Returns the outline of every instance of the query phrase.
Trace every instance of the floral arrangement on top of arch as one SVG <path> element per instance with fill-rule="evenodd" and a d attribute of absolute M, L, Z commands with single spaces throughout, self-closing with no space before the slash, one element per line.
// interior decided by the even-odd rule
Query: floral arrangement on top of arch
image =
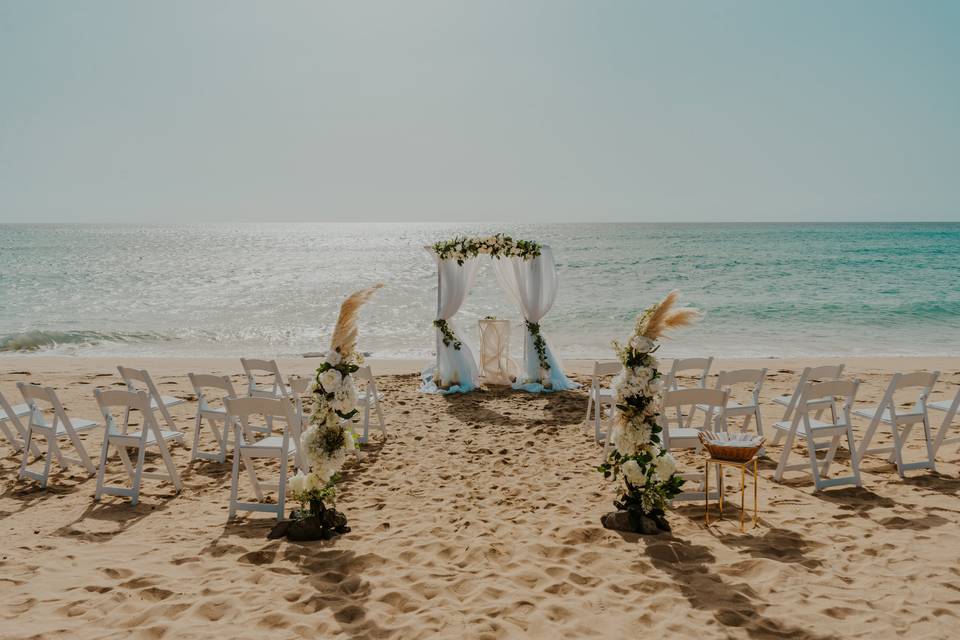
<path fill-rule="evenodd" d="M 309 474 L 298 472 L 288 483 L 289 495 L 300 504 L 300 509 L 291 513 L 291 519 L 279 534 L 297 540 L 329 539 L 333 534 L 348 532 L 346 516 L 335 509 L 336 483 L 348 453 L 358 447 L 350 421 L 358 414 L 358 393 L 352 376 L 362 364 L 362 356 L 355 350 L 358 335 L 357 320 L 359 309 L 382 284 L 378 284 L 350 295 L 342 304 L 329 349 L 310 386 L 310 392 L 314 399 L 314 406 L 309 418 L 310 425 L 301 435 L 300 446 L 310 464 Z"/>
<path fill-rule="evenodd" d="M 680 493 L 684 481 L 678 474 L 675 460 L 662 446 L 659 418 L 662 404 L 661 374 L 655 353 L 659 347 L 656 342 L 670 330 L 691 325 L 699 318 L 701 312 L 692 308 L 675 308 L 680 294 L 673 290 L 662 301 L 647 308 L 637 319 L 633 334 L 624 346 L 614 341 L 613 346 L 623 367 L 613 381 L 615 397 L 614 423 L 610 436 L 613 448 L 608 457 L 597 469 L 606 478 L 622 478 L 623 484 L 619 498 L 613 504 L 618 510 L 604 515 L 601 520 L 606 528 L 643 533 L 654 533 L 671 530 L 665 518 L 665 509 L 671 499 Z"/>
<path fill-rule="evenodd" d="M 541 255 L 541 244 L 532 241 L 522 240 L 514 240 L 509 236 L 501 233 L 483 237 L 456 237 L 452 240 L 436 242 L 432 248 L 441 260 L 450 259 L 456 260 L 459 265 L 463 265 L 467 259 L 481 255 L 489 255 L 496 258 L 507 257 L 518 257 L 524 260 L 531 260 Z"/>

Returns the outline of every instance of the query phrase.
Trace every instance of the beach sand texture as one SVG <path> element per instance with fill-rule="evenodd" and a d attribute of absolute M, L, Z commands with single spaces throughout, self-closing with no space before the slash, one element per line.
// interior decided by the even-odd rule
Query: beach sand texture
<path fill-rule="evenodd" d="M 138 506 L 116 497 L 93 503 L 94 481 L 75 467 L 63 473 L 56 465 L 47 491 L 27 481 L 15 482 L 20 457 L 0 443 L 0 528 L 4 541 L 0 559 L 0 635 L 4 638 L 327 638 L 382 638 L 635 637 L 762 638 L 955 637 L 960 605 L 960 455 L 955 444 L 941 449 L 937 472 L 914 471 L 903 481 L 883 459 L 871 456 L 862 465 L 864 487 L 833 489 L 814 495 L 809 477 L 794 473 L 785 485 L 772 482 L 774 461 L 762 460 L 761 525 L 742 535 L 733 517 L 707 530 L 699 502 L 669 513 L 674 534 L 648 537 L 605 531 L 598 521 L 611 507 L 615 487 L 592 470 L 601 454 L 584 419 L 586 391 L 537 396 L 500 389 L 444 398 L 417 393 L 416 363 L 373 363 L 379 377 L 389 434 L 346 468 L 337 505 L 348 515 L 353 532 L 328 542 L 298 543 L 265 539 L 274 519 L 259 513 L 227 523 L 230 463 L 190 462 L 187 447 L 172 448 L 185 488 L 179 496 L 168 486 L 147 480 Z M 96 359 L 31 357 L 0 359 L 0 391 L 17 401 L 15 382 L 24 380 L 56 386 L 72 416 L 96 418 L 93 388 L 117 388 L 116 362 Z M 878 401 L 893 370 L 942 369 L 935 399 L 952 396 L 960 386 L 956 359 L 848 359 L 848 373 L 863 379 L 860 401 Z M 193 399 L 186 372 L 228 372 L 242 389 L 238 360 L 125 360 L 148 367 L 164 393 Z M 767 424 L 781 416 L 769 398 L 792 390 L 804 361 L 762 360 L 752 364 L 769 367 L 763 415 Z M 173 408 L 174 416 L 191 441 L 195 402 Z M 308 374 L 313 360 L 281 361 L 284 372 Z M 102 430 L 83 436 L 92 455 L 98 455 Z M 573 363 L 579 381 L 588 385 L 587 364 Z M 122 469 L 114 454 L 108 476 L 119 481 Z M 918 457 L 923 443 L 914 437 L 908 455 Z M 682 467 L 696 464 L 693 455 L 681 455 Z M 845 470 L 845 450 L 834 472 Z"/>

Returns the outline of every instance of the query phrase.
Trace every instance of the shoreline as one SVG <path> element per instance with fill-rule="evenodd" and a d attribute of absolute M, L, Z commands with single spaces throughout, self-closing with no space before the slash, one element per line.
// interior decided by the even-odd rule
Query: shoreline
<path fill-rule="evenodd" d="M 242 373 L 239 357 L 202 357 L 154 356 L 142 357 L 21 355 L 0 357 L 0 372 L 7 374 L 18 371 L 30 371 L 31 375 L 48 374 L 57 375 L 93 373 L 114 373 L 117 365 L 146 369 L 152 373 L 163 375 L 195 373 Z M 844 363 L 849 370 L 887 371 L 903 371 L 922 370 L 947 372 L 960 369 L 960 356 L 839 356 L 811 357 L 716 358 L 710 373 L 741 368 L 766 368 L 771 372 L 781 369 L 800 369 L 804 367 Z M 367 358 L 366 363 L 370 365 L 376 375 L 401 375 L 418 374 L 434 360 L 423 359 Z M 278 366 L 284 375 L 308 375 L 323 361 L 320 357 L 300 358 L 277 358 Z M 564 369 L 569 374 L 591 376 L 594 359 L 571 359 L 564 361 Z M 662 367 L 665 371 L 673 358 L 661 358 Z M 610 361 L 612 357 L 600 361 Z"/>

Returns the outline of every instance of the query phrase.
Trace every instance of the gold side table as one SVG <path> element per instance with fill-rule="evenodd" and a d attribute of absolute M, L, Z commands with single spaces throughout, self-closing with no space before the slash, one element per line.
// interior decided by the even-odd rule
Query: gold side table
<path fill-rule="evenodd" d="M 745 493 L 747 472 L 752 465 L 754 509 L 752 529 L 757 526 L 758 518 L 758 489 L 759 477 L 757 471 L 758 460 L 757 456 L 743 462 L 718 459 L 709 456 L 705 461 L 704 491 L 705 497 L 705 520 L 706 526 L 710 526 L 709 510 L 710 494 L 709 488 L 711 465 L 717 465 L 720 473 L 718 503 L 720 518 L 723 519 L 723 504 L 724 492 L 723 467 L 732 467 L 740 469 L 740 491 L 741 495 L 740 506 L 740 531 L 745 533 Z"/>

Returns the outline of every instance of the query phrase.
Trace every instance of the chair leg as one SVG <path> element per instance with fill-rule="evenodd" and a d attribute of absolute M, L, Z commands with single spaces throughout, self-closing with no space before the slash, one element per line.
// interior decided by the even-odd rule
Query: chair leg
<path fill-rule="evenodd" d="M 363 424 L 363 433 L 361 439 L 361 443 L 367 443 L 369 438 L 369 431 L 370 409 L 370 401 L 368 396 L 367 402 L 364 403 Z"/>
<path fill-rule="evenodd" d="M 264 497 L 263 491 L 255 472 L 254 463 L 250 456 L 244 455 L 242 449 L 240 451 L 241 458 L 249 480 L 252 486 L 258 501 L 263 501 Z"/>
<path fill-rule="evenodd" d="M 193 439 L 191 457 L 191 462 L 198 459 L 200 433 L 202 426 L 202 417 L 201 413 L 198 409 L 195 421 L 195 431 Z"/>
<path fill-rule="evenodd" d="M 825 478 L 828 476 L 829 470 L 839 445 L 841 436 L 837 435 L 832 438 L 831 443 L 821 467 L 821 476 Z"/>
<path fill-rule="evenodd" d="M 379 399 L 376 398 L 376 395 L 374 395 L 374 399 L 376 411 L 378 419 L 379 427 L 382 433 L 386 436 L 386 427 L 381 408 Z"/>
<path fill-rule="evenodd" d="M 135 506 L 139 500 L 139 494 L 141 486 L 142 477 L 145 455 L 145 448 L 143 445 L 143 440 L 141 440 L 141 446 L 138 447 L 137 460 L 135 474 L 133 481 L 131 506 Z"/>
<path fill-rule="evenodd" d="M 847 439 L 851 460 L 851 466 L 856 486 L 861 488 L 862 484 L 859 467 L 859 457 L 856 450 L 853 432 L 851 427 L 848 424 L 847 433 Z"/>
<path fill-rule="evenodd" d="M 33 437 L 32 427 L 28 427 L 27 433 L 25 441 L 25 445 L 22 451 L 23 455 L 20 467 L 20 471 L 18 476 L 18 480 L 24 477 L 28 465 L 30 453 L 33 446 L 32 435 Z"/>
<path fill-rule="evenodd" d="M 109 435 L 105 435 L 101 448 L 101 452 L 97 474 L 97 480 L 94 499 L 95 501 L 99 501 L 101 497 L 104 484 L 105 474 L 105 469 L 109 453 Z"/>
<path fill-rule="evenodd" d="M 593 390 L 592 387 L 588 394 L 588 401 L 585 419 L 583 420 L 588 423 L 589 423 L 591 416 L 591 411 L 593 403 Z"/>
<path fill-rule="evenodd" d="M 236 444 L 240 441 L 236 433 L 235 436 L 235 443 L 232 467 L 231 476 L 231 487 L 229 508 L 228 515 L 228 519 L 233 519 L 235 515 L 238 498 L 239 469 L 240 457 L 239 444 Z"/>
<path fill-rule="evenodd" d="M 931 430 L 928 418 L 926 414 L 923 417 L 923 427 L 929 467 L 931 471 L 936 471 L 935 455 L 935 451 L 933 447 L 933 443 Z"/>
<path fill-rule="evenodd" d="M 815 443 L 811 435 L 807 441 L 808 454 L 810 462 L 811 472 L 815 486 L 815 490 L 820 490 L 822 481 L 818 467 L 818 461 L 816 453 L 817 449 Z"/>
<path fill-rule="evenodd" d="M 891 433 L 893 441 L 893 451 L 890 457 L 893 458 L 898 474 L 901 478 L 905 477 L 902 449 L 903 443 L 911 429 L 912 425 L 907 425 L 901 435 L 898 425 L 895 422 L 891 421 Z M 891 420 L 893 417 L 891 414 Z"/>
<path fill-rule="evenodd" d="M 783 446 L 779 462 L 774 477 L 777 482 L 781 481 L 787 465 L 793 442 L 795 435 L 793 430 L 786 433 L 786 439 Z"/>
<path fill-rule="evenodd" d="M 170 454 L 166 441 L 164 441 L 157 433 L 158 437 L 157 445 L 166 468 L 170 480 L 178 493 L 182 490 L 182 485 L 175 465 Z M 157 432 L 161 431 L 158 427 Z"/>

